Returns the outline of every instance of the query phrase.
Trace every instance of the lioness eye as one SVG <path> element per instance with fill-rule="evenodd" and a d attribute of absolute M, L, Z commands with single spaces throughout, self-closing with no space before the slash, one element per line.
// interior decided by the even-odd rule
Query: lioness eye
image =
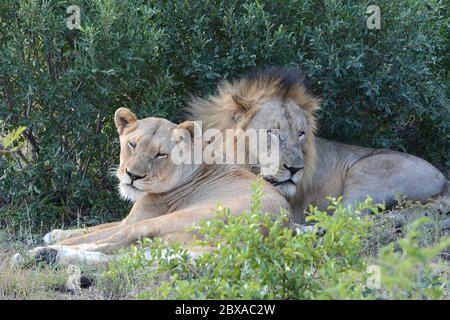
<path fill-rule="evenodd" d="M 157 159 L 165 158 L 169 155 L 158 152 L 158 154 L 154 157 Z"/>
<path fill-rule="evenodd" d="M 299 133 L 299 138 L 300 138 L 304 137 L 305 133 L 306 132 L 302 131 Z"/>
<path fill-rule="evenodd" d="M 134 142 L 129 141 L 128 144 L 129 147 L 133 149 L 137 148 L 136 147 L 136 143 Z"/>
<path fill-rule="evenodd" d="M 267 132 L 275 135 L 279 133 L 279 130 L 277 129 L 268 129 Z"/>

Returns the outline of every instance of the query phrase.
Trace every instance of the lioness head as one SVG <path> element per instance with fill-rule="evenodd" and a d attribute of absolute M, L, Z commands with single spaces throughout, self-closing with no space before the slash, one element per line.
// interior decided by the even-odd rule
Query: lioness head
<path fill-rule="evenodd" d="M 117 172 L 117 176 L 120 182 L 119 187 L 122 196 L 130 200 L 134 201 L 142 195 L 148 193 L 158 194 L 172 190 L 186 182 L 191 176 L 195 168 L 191 166 L 183 164 L 177 164 L 172 161 L 171 154 L 172 150 L 179 141 L 172 139 L 174 130 L 181 129 L 188 132 L 192 130 L 192 122 L 185 122 L 177 126 L 166 119 L 158 118 L 147 118 L 139 120 L 136 117 L 131 111 L 125 108 L 119 108 L 115 114 L 115 123 L 119 133 L 120 139 L 120 164 Z"/>
<path fill-rule="evenodd" d="M 303 78 L 298 71 L 290 69 L 271 69 L 254 74 L 233 82 L 224 82 L 218 86 L 218 94 L 205 99 L 193 98 L 188 111 L 192 120 L 201 121 L 205 129 L 214 128 L 222 131 L 232 128 L 266 130 L 279 136 L 280 157 L 279 170 L 275 175 L 262 176 L 271 183 L 289 200 L 296 194 L 299 184 L 305 185 L 309 183 L 315 168 L 315 161 L 316 153 L 314 145 L 315 122 L 314 111 L 318 109 L 320 100 L 307 93 L 306 89 L 303 84 Z M 251 166 L 252 172 L 260 173 L 260 166 Z"/>

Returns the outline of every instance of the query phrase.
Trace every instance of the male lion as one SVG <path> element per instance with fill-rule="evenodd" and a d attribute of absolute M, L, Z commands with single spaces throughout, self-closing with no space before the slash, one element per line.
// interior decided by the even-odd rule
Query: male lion
<path fill-rule="evenodd" d="M 343 196 L 343 204 L 347 205 L 364 200 L 369 194 L 375 203 L 384 203 L 389 206 L 394 204 L 396 192 L 410 199 L 424 201 L 443 192 L 447 183 L 445 177 L 440 171 L 423 159 L 404 153 L 394 151 L 368 148 L 332 142 L 315 136 L 316 127 L 314 113 L 319 107 L 320 99 L 308 94 L 303 82 L 303 78 L 298 71 L 291 69 L 269 69 L 230 83 L 226 81 L 218 86 L 218 93 L 205 99 L 193 98 L 187 112 L 192 120 L 201 121 L 204 129 L 215 128 L 224 131 L 229 128 L 252 129 L 266 129 L 270 132 L 278 128 L 280 147 L 280 166 L 277 175 L 263 177 L 272 184 L 292 203 L 296 222 L 302 222 L 304 211 L 310 203 L 324 210 L 327 204 L 326 196 Z M 260 168 L 254 165 L 251 170 L 258 173 Z"/>
<path fill-rule="evenodd" d="M 201 220 L 213 218 L 215 204 L 219 201 L 222 206 L 230 209 L 233 214 L 239 214 L 250 207 L 251 201 L 251 185 L 257 178 L 254 174 L 238 166 L 195 164 L 176 164 L 171 151 L 183 140 L 183 148 L 192 148 L 192 144 L 186 143 L 186 136 L 178 135 L 178 141 L 173 133 L 185 133 L 190 140 L 194 123 L 187 121 L 178 126 L 162 118 L 146 118 L 139 121 L 129 109 L 121 108 L 115 112 L 115 121 L 120 137 L 120 165 L 117 171 L 121 195 L 126 198 L 132 200 L 134 204 L 129 214 L 123 221 L 93 227 L 86 230 L 54 230 L 45 237 L 47 242 L 58 241 L 54 246 L 36 248 L 30 252 L 31 256 L 46 260 L 50 258 L 58 260 L 75 261 L 83 260 L 91 263 L 106 259 L 105 254 L 115 253 L 121 248 L 129 245 L 143 238 L 159 237 L 168 242 L 177 242 L 190 248 L 193 244 L 193 232 L 188 229 Z M 282 209 L 290 212 L 289 203 L 268 183 L 264 182 L 263 188 L 262 211 L 276 213 Z"/>

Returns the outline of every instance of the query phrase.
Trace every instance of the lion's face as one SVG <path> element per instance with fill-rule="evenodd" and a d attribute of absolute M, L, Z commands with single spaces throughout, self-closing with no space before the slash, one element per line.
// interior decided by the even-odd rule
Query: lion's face
<path fill-rule="evenodd" d="M 267 130 L 271 134 L 276 134 L 279 142 L 280 152 L 279 158 L 280 160 L 278 173 L 271 175 L 263 176 L 263 178 L 271 183 L 288 199 L 293 197 L 296 192 L 296 186 L 302 177 L 304 170 L 304 147 L 308 130 L 305 112 L 294 103 L 290 101 L 284 102 L 278 99 L 272 99 L 260 105 L 257 111 L 253 116 L 246 127 L 257 130 Z M 252 167 L 252 171 L 259 173 L 260 167 Z"/>
<path fill-rule="evenodd" d="M 314 114 L 320 104 L 320 99 L 309 94 L 304 84 L 304 78 L 297 69 L 270 68 L 231 82 L 225 81 L 219 84 L 217 93 L 205 99 L 195 98 L 191 101 L 188 111 L 192 119 L 202 121 L 203 126 L 207 128 L 215 128 L 223 132 L 229 129 L 248 129 L 263 130 L 278 129 L 280 149 L 279 160 L 279 169 L 276 174 L 264 176 L 266 180 L 270 181 L 288 200 L 292 200 L 297 193 L 297 187 L 305 188 L 311 183 L 315 169 L 317 154 L 315 146 L 315 133 L 316 123 Z M 251 170 L 256 173 L 274 171 L 272 170 L 263 170 L 257 166 L 250 166 Z"/>
<path fill-rule="evenodd" d="M 120 182 L 119 186 L 121 194 L 128 199 L 134 201 L 145 193 L 163 193 L 174 189 L 187 180 L 192 173 L 187 165 L 177 165 L 171 159 L 171 152 L 177 142 L 171 140 L 173 130 L 177 128 L 176 125 L 164 119 L 158 118 L 148 118 L 137 120 L 134 114 L 126 108 L 121 108 L 116 111 L 115 122 L 119 132 L 120 138 L 120 164 L 117 172 L 117 176 Z"/>

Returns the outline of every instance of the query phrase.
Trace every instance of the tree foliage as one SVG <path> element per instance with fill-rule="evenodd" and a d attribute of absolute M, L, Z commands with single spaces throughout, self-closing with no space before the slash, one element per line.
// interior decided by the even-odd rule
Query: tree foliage
<path fill-rule="evenodd" d="M 20 135 L 25 145 L 13 157 L 0 156 L 0 223 L 14 229 L 46 231 L 57 225 L 98 223 L 120 217 L 128 209 L 118 198 L 109 169 L 118 163 L 118 141 L 112 119 L 115 108 L 130 107 L 140 116 L 158 116 L 179 121 L 190 95 L 205 95 L 212 92 L 221 79 L 238 77 L 248 72 L 268 66 L 297 66 L 304 70 L 312 92 L 324 98 L 320 118 L 320 134 L 327 138 L 368 146 L 394 148 L 417 154 L 437 164 L 450 162 L 450 117 L 446 88 L 447 21 L 444 1 L 377 1 L 381 9 L 382 30 L 369 30 L 366 26 L 368 2 L 320 0 L 258 1 L 151 1 L 81 0 L 75 1 L 5 0 L 0 3 L 0 132 L 3 137 L 22 126 L 27 128 Z M 69 30 L 66 25 L 66 8 L 74 3 L 81 8 L 81 30 Z"/>

